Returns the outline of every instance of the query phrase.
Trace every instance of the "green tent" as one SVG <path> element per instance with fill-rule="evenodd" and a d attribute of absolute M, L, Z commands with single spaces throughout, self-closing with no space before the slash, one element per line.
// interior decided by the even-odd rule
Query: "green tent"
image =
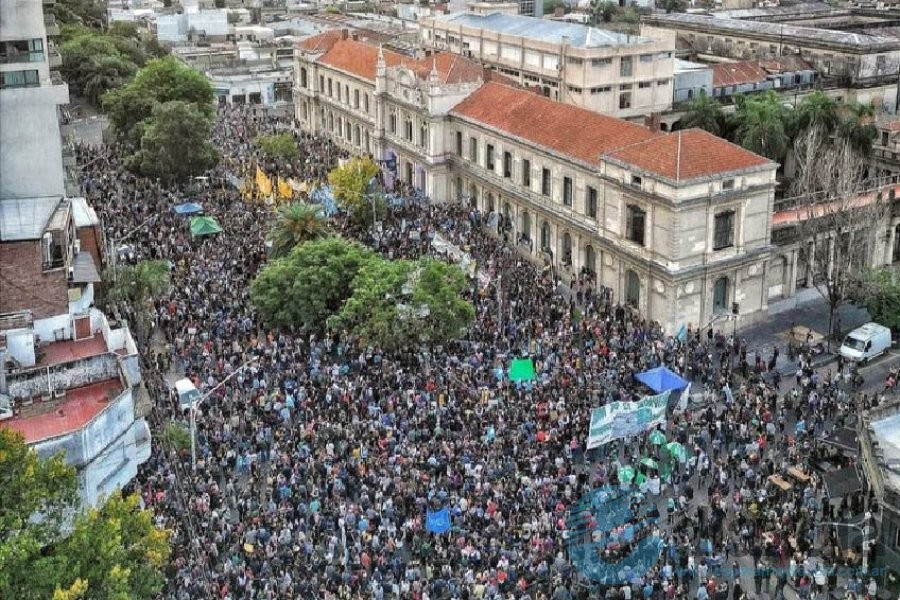
<path fill-rule="evenodd" d="M 526 358 L 524 359 L 513 359 L 509 368 L 509 378 L 511 382 L 528 381 L 533 381 L 535 378 L 534 365 L 531 359 Z"/>
<path fill-rule="evenodd" d="M 190 230 L 193 237 L 203 236 L 218 233 L 223 231 L 221 227 L 213 217 L 207 216 L 199 216 L 191 219 L 190 224 Z"/>
<path fill-rule="evenodd" d="M 665 443 L 666 439 L 665 434 L 659 430 L 655 430 L 650 434 L 649 439 L 650 443 L 654 445 L 661 445 Z"/>
<path fill-rule="evenodd" d="M 632 467 L 628 466 L 624 466 L 618 470 L 618 478 L 621 483 L 630 483 L 635 477 L 635 471 Z"/>

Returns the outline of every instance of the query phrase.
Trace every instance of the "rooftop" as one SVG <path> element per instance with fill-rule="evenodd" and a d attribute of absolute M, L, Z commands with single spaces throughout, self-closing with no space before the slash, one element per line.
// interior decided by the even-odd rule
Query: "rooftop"
<path fill-rule="evenodd" d="M 710 65 L 675 58 L 674 70 L 675 74 L 696 71 L 701 71 L 710 70 Z"/>
<path fill-rule="evenodd" d="M 95 335 L 81 340 L 67 340 L 50 343 L 38 349 L 40 359 L 37 366 L 44 367 L 71 362 L 107 353 L 109 349 L 103 335 Z"/>
<path fill-rule="evenodd" d="M 20 415 L 3 422 L 0 426 L 20 432 L 24 436 L 26 443 L 31 444 L 66 434 L 83 428 L 109 405 L 109 393 L 117 395 L 124 389 L 119 379 L 110 379 L 86 386 L 68 390 L 62 401 L 42 404 L 40 408 L 47 411 L 26 416 Z"/>
<path fill-rule="evenodd" d="M 62 198 L 58 196 L 47 197 L 10 199 L 0 200 L 0 241 L 9 242 L 13 241 L 36 240 L 41 238 Z"/>
<path fill-rule="evenodd" d="M 720 63 L 712 65 L 713 75 L 713 83 L 714 87 L 732 86 L 765 81 L 768 76 L 768 72 L 761 67 L 756 61 L 741 61 L 732 63 Z"/>
<path fill-rule="evenodd" d="M 705 132 L 692 130 L 667 134 L 654 132 L 643 126 L 551 100 L 529 91 L 489 81 L 453 109 L 452 114 L 522 139 L 591 165 L 598 165 L 604 160 L 636 168 L 651 175 L 679 182 L 735 172 L 772 167 L 770 161 Z"/>
<path fill-rule="evenodd" d="M 493 13 L 485 15 L 470 13 L 457 13 L 445 15 L 435 15 L 435 21 L 444 21 L 512 36 L 516 36 L 547 43 L 561 44 L 565 37 L 569 46 L 580 48 L 590 48 L 629 45 L 649 43 L 651 39 L 596 28 L 579 24 L 542 19 L 528 16 Z"/>
<path fill-rule="evenodd" d="M 81 197 L 71 198 L 73 213 L 73 218 L 76 227 L 83 227 L 99 225 L 99 219 L 94 209 L 90 206 L 85 198 Z"/>
<path fill-rule="evenodd" d="M 758 21 L 718 18 L 712 16 L 688 14 L 659 14 L 644 17 L 644 21 L 650 25 L 678 27 L 726 32 L 743 33 L 749 35 L 765 35 L 784 40 L 788 43 L 823 44 L 835 44 L 859 50 L 874 51 L 900 50 L 900 39 L 856 33 L 817 28 L 788 25 Z"/>
<path fill-rule="evenodd" d="M 747 19 L 801 15 L 813 13 L 830 13 L 834 9 L 827 4 L 820 2 L 799 4 L 790 6 L 782 6 L 763 8 L 739 9 L 715 11 L 711 14 L 716 18 L 737 19 Z"/>

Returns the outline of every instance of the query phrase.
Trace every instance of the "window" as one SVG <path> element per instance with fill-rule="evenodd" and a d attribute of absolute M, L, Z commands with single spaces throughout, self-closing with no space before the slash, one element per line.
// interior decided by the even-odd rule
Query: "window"
<path fill-rule="evenodd" d="M 590 89 L 590 93 L 593 95 L 601 94 L 602 93 L 607 93 L 611 91 L 611 86 L 602 86 L 598 87 L 594 87 Z"/>
<path fill-rule="evenodd" d="M 562 260 L 564 265 L 571 266 L 572 262 L 572 242 L 571 235 L 566 231 L 563 236 L 562 245 Z"/>
<path fill-rule="evenodd" d="M 633 61 L 632 57 L 622 57 L 620 61 L 620 77 L 631 77 L 633 72 Z"/>
<path fill-rule="evenodd" d="M 325 88 L 325 80 L 324 76 L 319 75 L 319 92 L 324 92 Z"/>
<path fill-rule="evenodd" d="M 469 160 L 477 164 L 478 160 L 478 142 L 476 138 L 472 137 L 469 143 Z"/>
<path fill-rule="evenodd" d="M 350 93 L 349 86 L 345 84 L 344 89 L 344 102 L 348 103 L 349 105 L 350 101 Z"/>
<path fill-rule="evenodd" d="M 342 101 L 342 89 L 340 84 L 336 84 L 336 95 L 338 102 Z"/>
<path fill-rule="evenodd" d="M 354 91 L 353 95 L 354 99 L 354 108 L 359 109 L 360 105 L 360 93 L 358 89 Z"/>
<path fill-rule="evenodd" d="M 366 93 L 363 98 L 364 102 L 364 112 L 369 113 L 369 97 L 367 93 Z"/>
<path fill-rule="evenodd" d="M 14 71 L 0 72 L 0 88 L 35 87 L 40 86 L 38 70 L 22 70 L 20 71 Z"/>
<path fill-rule="evenodd" d="M 308 87 L 308 83 L 307 78 L 308 80 L 307 70 L 304 66 L 300 70 L 300 87 L 304 88 Z"/>
<path fill-rule="evenodd" d="M 713 291 L 713 313 L 722 313 L 727 311 L 728 293 L 728 281 L 727 277 L 721 277 L 715 281 Z"/>
<path fill-rule="evenodd" d="M 643 188 L 642 187 L 642 177 L 636 175 L 632 175 L 630 181 L 630 186 L 639 189 Z"/>
<path fill-rule="evenodd" d="M 531 186 L 531 164 L 529 159 L 523 159 L 522 164 L 522 185 L 528 188 L 532 187 Z"/>
<path fill-rule="evenodd" d="M 644 54 L 640 55 L 640 62 L 645 63 L 649 63 L 653 61 L 653 55 L 651 54 Z"/>
<path fill-rule="evenodd" d="M 512 156 L 510 152 L 503 152 L 503 178 L 511 178 L 512 176 L 513 165 Z"/>
<path fill-rule="evenodd" d="M 876 68 L 880 71 L 884 69 L 886 65 L 886 56 L 884 55 L 878 55 L 876 58 Z"/>
<path fill-rule="evenodd" d="M 591 62 L 592 66 L 597 67 L 603 67 L 611 65 L 613 59 L 606 57 L 608 58 L 594 58 Z"/>
<path fill-rule="evenodd" d="M 657 80 L 657 86 L 661 86 L 660 87 L 669 85 L 669 80 L 667 79 Z"/>
<path fill-rule="evenodd" d="M 627 109 L 631 108 L 631 102 L 632 92 L 621 92 L 619 98 L 619 109 Z"/>
<path fill-rule="evenodd" d="M 495 170 L 494 151 L 494 146 L 491 144 L 486 144 L 486 169 L 493 171 Z"/>
<path fill-rule="evenodd" d="M 407 116 L 404 122 L 404 139 L 411 142 L 413 141 L 413 125 L 411 119 Z"/>
<path fill-rule="evenodd" d="M 571 207 L 573 202 L 573 180 L 569 177 L 563 177 L 563 202 L 565 206 Z"/>
<path fill-rule="evenodd" d="M 423 122 L 420 126 L 419 137 L 419 147 L 427 149 L 428 147 L 428 124 Z"/>
<path fill-rule="evenodd" d="M 28 40 L 20 40 L 0 42 L 0 64 L 22 63 L 33 62 L 43 62 L 44 58 L 43 45 L 43 41 L 40 37 Z"/>
<path fill-rule="evenodd" d="M 639 82 L 638 86 L 640 90 L 641 89 L 646 89 L 651 87 L 652 86 L 652 82 Z"/>
<path fill-rule="evenodd" d="M 729 191 L 733 190 L 735 186 L 735 182 L 734 179 L 728 179 L 722 181 L 722 190 L 725 191 Z"/>
<path fill-rule="evenodd" d="M 597 191 L 595 188 L 588 186 L 586 190 L 585 207 L 585 213 L 589 218 L 596 219 L 597 215 Z"/>
<path fill-rule="evenodd" d="M 397 130 L 397 117 L 396 113 L 392 112 L 389 117 L 389 130 L 391 134 L 396 134 Z"/>
<path fill-rule="evenodd" d="M 551 173 L 549 169 L 543 167 L 542 171 L 541 188 L 541 193 L 546 196 L 550 196 L 552 191 L 551 180 Z"/>
<path fill-rule="evenodd" d="M 333 96 L 333 82 L 331 78 L 329 78 L 327 88 L 328 96 L 331 97 Z"/>
<path fill-rule="evenodd" d="M 644 245 L 645 237 L 645 230 L 646 212 L 638 206 L 628 204 L 626 212 L 626 238 L 629 240 L 642 246 Z"/>
<path fill-rule="evenodd" d="M 458 156 L 462 156 L 463 146 L 463 136 L 461 131 L 457 131 L 455 134 L 455 141 L 456 153 Z"/>
<path fill-rule="evenodd" d="M 583 89 L 578 87 L 573 86 L 569 86 L 569 92 L 575 94 L 581 94 L 583 91 Z"/>
<path fill-rule="evenodd" d="M 571 56 L 567 58 L 567 60 L 568 64 L 572 65 L 579 66 L 583 64 L 583 59 L 578 57 L 573 57 Z"/>
<path fill-rule="evenodd" d="M 732 210 L 716 214 L 714 219 L 714 241 L 713 250 L 719 250 L 733 246 L 734 230 L 734 222 L 735 212 Z"/>

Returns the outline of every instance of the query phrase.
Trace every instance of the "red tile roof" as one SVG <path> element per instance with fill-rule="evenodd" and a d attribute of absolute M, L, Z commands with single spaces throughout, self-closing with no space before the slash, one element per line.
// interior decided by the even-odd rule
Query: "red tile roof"
<path fill-rule="evenodd" d="M 460 103 L 451 112 L 456 115 L 502 131 L 583 161 L 596 164 L 603 153 L 620 147 L 662 136 L 642 126 L 548 99 L 533 92 L 496 83 L 488 82 Z"/>
<path fill-rule="evenodd" d="M 695 129 L 667 134 L 654 132 L 643 126 L 551 100 L 529 91 L 496 83 L 485 83 L 481 88 L 455 107 L 452 114 L 504 132 L 573 158 L 596 165 L 605 159 L 631 166 L 647 173 L 677 181 L 683 181 L 772 165 L 771 161 L 701 130 Z"/>
<path fill-rule="evenodd" d="M 387 67 L 405 66 L 411 69 L 422 79 L 427 79 L 430 75 L 432 68 L 435 68 L 442 83 L 452 83 L 469 82 L 487 79 L 484 68 L 466 58 L 451 53 L 438 53 L 430 57 L 417 59 L 384 48 L 383 53 Z M 322 56 L 318 57 L 317 62 L 370 81 L 375 80 L 379 48 L 372 44 L 351 39 L 337 39 Z"/>
<path fill-rule="evenodd" d="M 330 49 L 338 40 L 345 39 L 348 35 L 346 30 L 334 29 L 308 38 L 302 41 L 298 45 L 299 49 L 311 52 L 324 52 Z"/>
<path fill-rule="evenodd" d="M 5 427 L 19 432 L 24 436 L 26 443 L 30 444 L 76 431 L 84 427 L 109 406 L 108 392 L 111 391 L 118 395 L 123 389 L 121 382 L 115 378 L 90 385 L 68 390 L 63 401 L 55 404 L 46 413 L 26 417 L 18 416 L 0 423 L 0 427 Z"/>
<path fill-rule="evenodd" d="M 640 170 L 675 181 L 684 181 L 706 177 L 717 174 L 743 171 L 773 164 L 767 159 L 700 129 L 681 130 L 643 142 L 624 147 L 607 154 L 608 158 L 633 166 Z"/>
<path fill-rule="evenodd" d="M 741 61 L 732 63 L 720 63 L 712 66 L 713 74 L 713 86 L 718 87 L 731 86 L 764 81 L 767 79 L 768 72 L 755 61 Z"/>

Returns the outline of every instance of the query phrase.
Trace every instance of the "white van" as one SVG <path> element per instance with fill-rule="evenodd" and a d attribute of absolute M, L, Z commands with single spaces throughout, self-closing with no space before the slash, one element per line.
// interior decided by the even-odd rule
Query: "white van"
<path fill-rule="evenodd" d="M 839 351 L 843 357 L 852 361 L 864 362 L 880 355 L 890 349 L 892 342 L 890 329 L 877 323 L 870 322 L 850 332 L 846 337 Z"/>
<path fill-rule="evenodd" d="M 184 378 L 175 382 L 175 390 L 179 400 L 181 411 L 184 412 L 193 406 L 201 397 L 201 393 L 197 389 L 190 379 Z"/>

